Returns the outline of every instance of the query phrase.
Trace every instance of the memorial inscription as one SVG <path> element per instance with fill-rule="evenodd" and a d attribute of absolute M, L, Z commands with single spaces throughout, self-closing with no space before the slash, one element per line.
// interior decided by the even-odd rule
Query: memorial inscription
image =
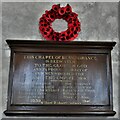
<path fill-rule="evenodd" d="M 13 91 L 13 104 L 26 104 L 30 103 L 41 104 L 71 104 L 80 105 L 78 104 L 87 105 L 101 105 L 108 104 L 108 95 L 106 95 L 108 91 L 108 88 L 104 88 L 104 84 L 106 84 L 106 70 L 105 72 L 106 66 L 106 56 L 104 55 L 99 55 L 77 54 L 70 55 L 66 54 L 62 55 L 48 54 L 43 54 L 33 55 L 30 53 L 26 53 L 28 54 L 16 54 L 15 57 L 15 74 L 13 78 L 13 86 L 17 86 L 17 90 Z M 97 70 L 93 68 L 92 69 L 93 64 L 99 66 Z M 99 93 L 101 89 L 103 91 L 100 95 Z M 92 74 L 90 76 L 89 74 L 90 70 Z M 105 76 L 100 78 L 101 74 Z M 18 75 L 20 75 L 19 77 L 18 79 Z M 104 98 L 101 96 L 105 96 Z M 98 78 L 95 77 L 97 76 Z M 18 87 L 21 86 L 20 88 Z M 14 87 L 13 90 L 15 89 Z"/>
<path fill-rule="evenodd" d="M 112 93 L 111 95 L 112 89 L 111 76 L 110 57 L 110 53 L 112 46 L 116 43 L 109 42 L 104 45 L 100 41 L 99 44 L 94 42 L 90 44 L 90 42 L 85 42 L 85 46 L 83 46 L 84 42 L 80 44 L 81 43 L 76 42 L 68 43 L 62 44 L 64 43 L 56 43 L 52 42 L 38 41 L 40 44 L 40 46 L 36 45 L 37 41 L 22 41 L 18 41 L 7 40 L 8 43 L 12 50 L 11 61 L 11 67 L 9 85 L 9 91 L 8 93 L 10 97 L 8 101 L 8 109 L 5 113 L 6 115 L 19 114 L 34 114 L 38 115 L 45 114 L 77 114 L 96 114 L 113 115 L 116 113 L 112 109 Z M 56 45 L 61 48 L 56 48 Z M 24 50 L 23 47 L 27 47 Z M 73 108 L 70 111 L 69 108 Z M 53 109 L 51 111 L 48 109 Z M 46 46 L 48 47 L 46 50 Z M 100 45 L 100 47 L 97 46 Z M 63 48 L 63 50 L 60 49 Z"/>

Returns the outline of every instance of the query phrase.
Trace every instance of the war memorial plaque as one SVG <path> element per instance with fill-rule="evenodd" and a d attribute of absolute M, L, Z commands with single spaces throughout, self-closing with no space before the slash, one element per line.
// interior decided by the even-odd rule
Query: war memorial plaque
<path fill-rule="evenodd" d="M 114 115 L 116 111 L 113 111 L 112 84 L 111 54 L 111 51 L 116 43 L 114 42 L 65 42 L 63 43 L 59 42 L 39 41 L 11 40 L 7 40 L 8 45 L 11 49 L 11 53 L 10 68 L 8 90 L 8 98 L 7 109 L 5 112 L 6 115 Z"/>

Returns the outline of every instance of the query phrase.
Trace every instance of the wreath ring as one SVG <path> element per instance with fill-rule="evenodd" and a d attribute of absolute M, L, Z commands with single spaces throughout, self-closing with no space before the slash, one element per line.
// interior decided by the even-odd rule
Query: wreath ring
<path fill-rule="evenodd" d="M 60 4 L 56 4 L 58 5 L 53 5 L 51 10 L 48 11 L 48 10 L 45 11 L 45 15 L 44 13 L 41 18 L 39 20 L 39 30 L 42 35 L 46 40 L 57 41 L 71 41 L 75 39 L 78 35 L 79 32 L 81 31 L 80 24 L 78 17 L 78 14 L 77 14 L 73 12 L 72 13 L 72 9 L 70 5 L 68 4 L 64 7 L 60 7 Z M 61 19 L 65 20 L 68 24 L 68 29 L 64 31 L 60 32 L 57 32 L 53 30 L 52 26 L 52 22 L 53 22 L 57 19 Z"/>

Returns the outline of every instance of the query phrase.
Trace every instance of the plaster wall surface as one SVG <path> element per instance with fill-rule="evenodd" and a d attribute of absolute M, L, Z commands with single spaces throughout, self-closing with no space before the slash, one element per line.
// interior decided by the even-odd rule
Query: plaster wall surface
<path fill-rule="evenodd" d="M 59 120 L 63 119 L 68 120 L 72 120 L 93 119 L 103 119 L 114 118 L 118 119 L 119 117 L 119 108 L 120 104 L 119 93 L 119 88 L 120 84 L 119 77 L 119 69 L 118 71 L 120 58 L 118 58 L 120 49 L 119 50 L 119 45 L 118 22 L 119 24 L 118 16 L 119 18 L 118 11 L 118 2 L 112 2 L 108 3 L 104 2 L 78 2 L 72 3 L 74 2 L 69 2 L 69 3 L 72 7 L 74 12 L 78 13 L 79 18 L 81 22 L 81 29 L 82 29 L 78 37 L 75 41 L 116 41 L 117 43 L 113 50 L 112 51 L 112 64 L 113 74 L 112 72 L 113 78 L 113 92 L 114 110 L 116 111 L 116 115 L 113 117 L 72 117 L 74 118 L 66 117 L 50 117 L 52 118 L 46 117 L 47 118 L 39 117 L 28 117 L 26 118 L 13 116 L 15 117 L 8 117 L 3 114 L 1 116 L 4 120 L 7 119 L 15 120 L 20 119 L 32 119 L 30 120 L 36 119 L 47 120 L 45 119 L 56 120 L 54 119 Z M 2 54 L 2 69 L 0 69 L 0 73 L 2 73 L 2 87 L 0 90 L 2 89 L 2 112 L 6 110 L 7 97 L 8 79 L 9 70 L 10 56 L 10 50 L 5 40 L 9 38 L 10 39 L 14 39 L 35 40 L 44 40 L 40 34 L 39 35 L 38 27 L 38 23 L 39 19 L 44 12 L 44 11 L 48 9 L 49 10 L 53 4 L 57 4 L 59 2 L 9 2 L 6 2 L 2 3 L 2 46 L 0 51 Z M 55 25 L 56 29 L 62 27 L 64 27 L 64 24 L 59 24 Z M 60 2 L 61 6 L 65 6 L 67 3 Z"/>

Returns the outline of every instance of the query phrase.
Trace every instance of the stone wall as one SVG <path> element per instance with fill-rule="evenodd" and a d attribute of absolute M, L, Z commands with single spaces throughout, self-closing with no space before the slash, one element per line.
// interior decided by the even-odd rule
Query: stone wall
<path fill-rule="evenodd" d="M 119 92 L 119 71 L 118 73 L 119 62 L 118 58 L 119 52 L 119 45 L 118 24 L 118 3 L 106 3 L 100 2 L 102 3 L 96 2 L 92 2 L 82 3 L 84 2 L 74 3 L 71 2 L 69 3 L 72 7 L 74 12 L 78 13 L 80 21 L 81 21 L 81 28 L 82 30 L 79 35 L 77 39 L 74 40 L 79 41 L 116 41 L 117 43 L 112 52 L 112 59 L 113 79 L 113 92 L 114 110 L 117 112 L 115 116 L 109 118 L 118 118 L 119 116 L 119 101 L 118 96 Z M 2 4 L 2 66 L 2 113 L 6 108 L 7 97 L 8 77 L 9 70 L 10 54 L 10 50 L 8 46 L 5 41 L 7 39 L 18 39 L 33 40 L 31 39 L 37 40 L 41 40 L 43 39 L 38 30 L 38 21 L 39 19 L 46 9 L 51 9 L 52 4 L 56 4 L 55 3 L 51 3 L 43 2 L 45 3 L 39 2 L 28 2 L 30 3 L 25 2 L 17 3 L 19 2 L 15 2 L 11 3 L 7 2 Z M 12 119 L 17 117 L 8 117 L 3 114 L 2 117 L 5 118 L 10 118 Z M 100 117 L 101 119 L 105 119 L 110 117 Z M 59 3 L 64 6 L 68 3 Z M 40 117 L 35 117 L 40 119 L 44 119 Z M 51 118 L 51 120 L 54 119 L 59 119 L 54 117 L 55 118 Z M 86 119 L 86 117 L 82 117 L 81 119 Z M 94 117 L 94 119 L 99 119 L 96 117 Z M 75 120 L 81 118 L 74 118 Z M 65 119 L 70 120 L 70 118 Z M 46 117 L 45 120 L 49 117 Z M 73 120 L 73 118 L 71 118 L 71 120 Z M 62 26 L 57 26 L 60 27 Z"/>

